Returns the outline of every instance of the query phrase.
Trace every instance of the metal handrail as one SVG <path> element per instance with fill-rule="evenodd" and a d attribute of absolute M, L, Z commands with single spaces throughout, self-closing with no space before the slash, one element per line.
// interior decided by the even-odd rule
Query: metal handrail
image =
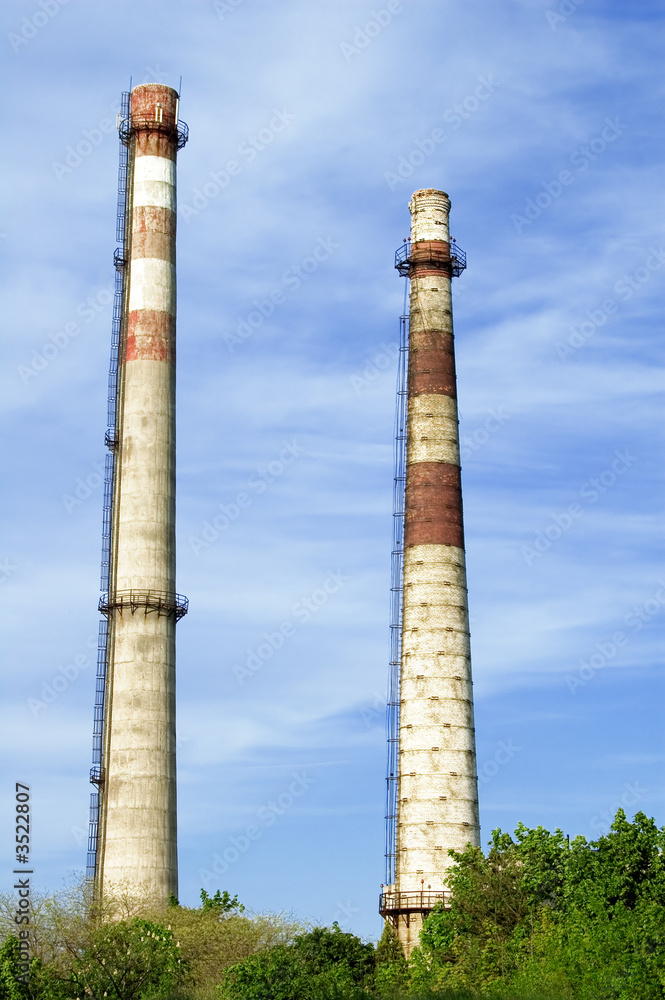
<path fill-rule="evenodd" d="M 459 276 L 467 266 L 467 254 L 452 240 L 449 245 L 449 258 L 438 254 L 434 259 L 439 263 L 450 263 L 452 275 Z M 402 276 L 409 276 L 412 264 L 411 255 L 412 243 L 407 239 L 398 249 L 395 254 L 395 267 Z"/>
<path fill-rule="evenodd" d="M 451 893 L 446 890 L 435 892 L 429 890 L 417 892 L 393 892 L 381 893 L 379 900 L 379 911 L 381 916 L 386 916 L 392 914 L 396 915 L 410 913 L 430 913 L 438 903 L 442 903 L 447 909 L 450 905 Z"/>
<path fill-rule="evenodd" d="M 177 150 L 182 149 L 188 141 L 189 135 L 189 129 L 187 124 L 180 120 L 162 121 L 152 118 L 139 118 L 133 115 L 120 120 L 118 127 L 121 143 L 128 146 L 132 135 L 140 131 L 159 132 L 177 139 Z"/>
<path fill-rule="evenodd" d="M 160 615 L 174 615 L 177 621 L 188 612 L 189 602 L 185 596 L 175 593 L 147 590 L 132 590 L 126 591 L 118 591 L 111 595 L 107 593 L 102 595 L 99 602 L 99 611 L 108 616 L 113 610 L 120 610 L 121 614 L 126 607 L 133 614 L 140 608 L 145 608 L 145 613 L 153 611 Z"/>

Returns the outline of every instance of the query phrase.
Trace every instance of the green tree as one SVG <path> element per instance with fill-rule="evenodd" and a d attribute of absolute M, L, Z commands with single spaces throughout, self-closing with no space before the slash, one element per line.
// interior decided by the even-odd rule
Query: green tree
<path fill-rule="evenodd" d="M 385 921 L 382 935 L 376 947 L 375 958 L 376 971 L 375 976 L 376 989 L 380 996 L 392 997 L 402 995 L 408 989 L 408 966 L 401 943 L 395 930 L 389 921 Z"/>
<path fill-rule="evenodd" d="M 411 989 L 467 988 L 486 995 L 526 997 L 530 995 L 568 997 L 583 1000 L 661 1000 L 665 995 L 665 832 L 641 812 L 630 823 L 620 809 L 609 833 L 592 842 L 578 836 L 570 844 L 559 829 L 552 834 L 541 827 L 531 830 L 520 824 L 513 837 L 495 830 L 487 857 L 476 847 L 460 853 L 450 852 L 456 863 L 448 872 L 452 896 L 450 909 L 436 908 L 424 923 L 420 948 L 414 951 L 410 964 Z"/>
<path fill-rule="evenodd" d="M 29 1000 L 30 992 L 26 983 L 21 981 L 19 940 L 14 936 L 7 938 L 0 949 L 0 1000 Z"/>
<path fill-rule="evenodd" d="M 374 946 L 363 942 L 354 935 L 342 932 L 336 922 L 331 929 L 317 927 L 307 933 L 296 936 L 292 944 L 279 946 L 252 956 L 227 970 L 222 980 L 221 995 L 229 1000 L 329 1000 L 367 996 L 374 983 Z"/>
<path fill-rule="evenodd" d="M 206 890 L 201 889 L 200 895 L 202 908 L 205 912 L 213 912 L 218 915 L 234 912 L 243 913 L 245 909 L 244 905 L 239 903 L 237 894 L 231 899 L 229 892 L 224 890 L 222 894 L 218 889 L 214 896 L 210 897 Z"/>
<path fill-rule="evenodd" d="M 163 926 L 138 918 L 131 921 L 103 925 L 94 932 L 91 945 L 74 959 L 68 981 L 71 993 L 79 1000 L 103 1000 L 108 997 L 117 1000 L 137 1000 L 141 998 L 167 996 L 177 990 L 187 980 L 187 969 L 171 931 Z"/>

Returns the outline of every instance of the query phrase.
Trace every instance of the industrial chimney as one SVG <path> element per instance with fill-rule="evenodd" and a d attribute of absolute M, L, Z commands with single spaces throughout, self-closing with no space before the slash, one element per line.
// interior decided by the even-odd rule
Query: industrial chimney
<path fill-rule="evenodd" d="M 91 779 L 99 791 L 92 794 L 88 868 L 98 898 L 119 888 L 164 904 L 177 889 L 175 683 L 175 624 L 187 609 L 187 601 L 175 592 L 175 509 L 176 155 L 187 139 L 187 127 L 178 120 L 178 93 L 160 84 L 144 84 L 125 95 L 119 125 L 121 143 L 116 294 L 109 392 L 106 477 L 100 636 Z"/>
<path fill-rule="evenodd" d="M 380 913 L 394 924 L 407 955 L 418 942 L 423 921 L 436 903 L 447 899 L 445 872 L 452 862 L 447 851 L 479 844 L 477 781 L 461 487 L 451 291 L 451 279 L 466 267 L 465 255 L 448 236 L 449 198 L 442 190 L 416 190 L 411 201 L 411 238 L 396 253 L 396 268 L 410 280 L 410 316 L 403 318 L 402 366 L 406 384 L 398 386 L 396 532 L 393 560 L 393 670 L 389 700 L 389 757 L 387 827 L 387 883 L 381 896 Z"/>

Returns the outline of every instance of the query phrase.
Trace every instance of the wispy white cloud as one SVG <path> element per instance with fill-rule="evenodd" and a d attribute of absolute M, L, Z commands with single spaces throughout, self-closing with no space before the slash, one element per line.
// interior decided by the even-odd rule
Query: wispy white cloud
<path fill-rule="evenodd" d="M 61 499 L 103 454 L 110 306 L 87 321 L 80 310 L 113 280 L 117 148 L 114 133 L 75 151 L 107 119 L 130 77 L 183 85 L 182 112 L 192 136 L 178 162 L 180 205 L 235 157 L 243 169 L 179 228 L 179 587 L 192 598 L 190 615 L 178 626 L 182 898 L 196 900 L 198 867 L 276 791 L 290 765 L 318 767 L 312 794 L 232 870 L 233 885 L 249 905 L 335 914 L 339 899 L 363 899 L 349 924 L 364 934 L 379 931 L 372 896 L 382 878 L 383 732 L 361 714 L 386 686 L 395 359 L 357 393 L 351 380 L 396 339 L 404 286 L 392 270 L 392 254 L 409 228 L 407 200 L 417 186 L 441 186 L 451 194 L 453 231 L 470 262 L 454 293 L 462 435 L 473 435 L 493 408 L 505 407 L 512 416 L 466 460 L 463 468 L 480 761 L 491 760 L 498 741 L 513 738 L 522 751 L 483 788 L 483 823 L 545 822 L 582 830 L 634 780 L 655 789 L 663 726 L 648 706 L 657 702 L 658 614 L 573 698 L 563 678 L 653 596 L 659 582 L 660 384 L 660 270 L 644 263 L 662 247 L 662 158 L 654 123 L 662 105 L 662 13 L 652 3 L 586 5 L 552 28 L 548 0 L 473 4 L 407 0 L 366 46 L 346 60 L 344 47 L 384 3 L 245 0 L 221 19 L 212 2 L 113 5 L 68 4 L 15 53 L 7 38 L 33 10 L 12 0 L 4 8 L 8 110 L 3 253 L 6 555 L 17 568 L 4 578 L 7 726 L 3 728 L 7 782 L 29 770 L 40 793 L 35 811 L 57 831 L 42 857 L 42 879 L 53 886 L 84 858 L 73 828 L 85 827 L 93 677 L 85 673 L 35 718 L 25 702 L 95 633 L 101 504 L 97 494 L 69 515 Z M 583 484 L 607 468 L 618 448 L 640 456 L 635 465 L 529 566 L 520 551 L 578 497 Z M 337 569 L 350 580 L 241 686 L 232 670 Z M 198 555 L 189 541 L 294 439 L 304 452 Z M 283 302 L 232 352 L 225 341 L 270 292 L 288 289 Z M 392 190 L 385 177 L 437 128 L 446 135 Z M 72 321 L 81 331 L 27 382 L 19 373 Z M 321 238 L 339 245 L 298 288 L 284 283 Z M 276 109 L 294 117 L 253 158 L 241 147 L 273 119 Z M 556 348 L 582 330 L 584 343 L 563 360 Z M 596 328 L 582 327 L 610 298 L 617 305 Z M 599 144 L 607 118 L 623 123 L 616 139 Z M 81 161 L 57 179 L 69 146 Z M 488 97 L 475 97 L 480 78 L 493 81 Z M 190 817 L 205 813 L 203 844 Z M 529 225 L 514 225 L 531 200 Z M 573 177 L 557 192 L 561 170 Z"/>

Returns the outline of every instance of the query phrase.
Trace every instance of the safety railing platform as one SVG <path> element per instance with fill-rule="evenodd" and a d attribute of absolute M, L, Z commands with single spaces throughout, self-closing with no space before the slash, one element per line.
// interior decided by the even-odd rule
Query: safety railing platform
<path fill-rule="evenodd" d="M 466 253 L 452 239 L 449 244 L 443 240 L 422 241 L 412 244 L 409 240 L 405 240 L 395 253 L 395 267 L 402 276 L 410 276 L 414 266 L 426 264 L 449 273 L 454 276 L 459 276 L 467 266 L 467 260 Z"/>
<path fill-rule="evenodd" d="M 388 919 L 395 919 L 401 916 L 407 917 L 419 914 L 424 918 L 440 903 L 447 909 L 450 905 L 450 892 L 444 891 L 434 892 L 429 890 L 417 892 L 400 892 L 394 891 L 381 894 L 379 900 L 379 912 L 382 917 Z"/>
<path fill-rule="evenodd" d="M 188 613 L 189 600 L 180 594 L 148 590 L 129 590 L 127 591 L 117 591 L 113 594 L 103 594 L 99 602 L 99 611 L 107 616 L 118 610 L 121 614 L 127 609 L 132 615 L 142 608 L 145 614 L 155 613 L 159 616 L 174 616 L 178 620 Z"/>

